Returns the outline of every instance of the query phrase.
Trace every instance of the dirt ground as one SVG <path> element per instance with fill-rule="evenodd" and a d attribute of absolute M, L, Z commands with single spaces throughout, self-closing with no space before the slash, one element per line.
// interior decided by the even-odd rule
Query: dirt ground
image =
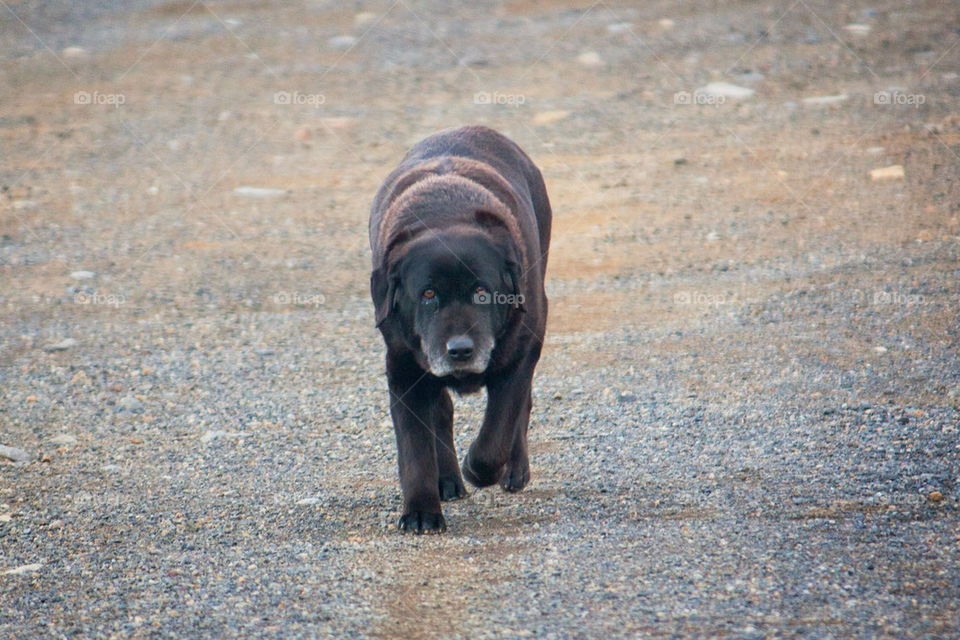
<path fill-rule="evenodd" d="M 960 10 L 951 2 L 563 2 L 548 0 L 470 3 L 418 2 L 50 2 L 6 0 L 0 14 L 0 444 L 25 451 L 24 461 L 0 458 L 0 636 L 582 637 L 960 637 L 960 180 Z M 367 212 L 377 186 L 412 143 L 437 130 L 468 123 L 488 124 L 515 139 L 542 169 L 555 214 L 548 278 L 551 318 L 535 391 L 531 438 L 533 482 L 518 496 L 486 489 L 444 509 L 451 529 L 441 537 L 404 537 L 393 528 L 400 505 L 380 343 L 368 294 Z M 457 399 L 457 445 L 467 447 L 481 416 L 483 397 Z"/>

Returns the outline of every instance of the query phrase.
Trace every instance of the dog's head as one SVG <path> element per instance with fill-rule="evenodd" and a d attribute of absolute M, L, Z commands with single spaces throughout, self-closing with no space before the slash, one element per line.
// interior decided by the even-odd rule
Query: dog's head
<path fill-rule="evenodd" d="M 384 266 L 374 270 L 371 280 L 377 325 L 393 321 L 400 334 L 415 353 L 420 365 L 438 377 L 452 376 L 458 378 L 485 373 L 498 338 L 507 327 L 515 310 L 522 310 L 521 273 L 516 247 L 509 238 L 496 236 L 474 228 L 460 227 L 437 232 L 426 232 L 390 253 Z"/>

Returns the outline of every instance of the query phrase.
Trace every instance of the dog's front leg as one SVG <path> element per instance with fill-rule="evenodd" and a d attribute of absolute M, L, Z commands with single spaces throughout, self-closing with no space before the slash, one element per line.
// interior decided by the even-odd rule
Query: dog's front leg
<path fill-rule="evenodd" d="M 397 441 L 399 473 L 404 502 L 404 511 L 398 523 L 399 529 L 416 533 L 445 531 L 446 527 L 440 504 L 439 485 L 439 474 L 436 447 L 436 436 L 431 418 L 438 411 L 443 389 L 428 375 L 411 363 L 398 362 L 388 356 L 387 372 L 390 391 L 390 407 Z"/>
<path fill-rule="evenodd" d="M 526 448 L 526 434 L 531 408 L 531 387 L 535 362 L 528 361 L 520 364 L 512 374 L 501 375 L 487 385 L 488 401 L 483 426 L 464 459 L 462 467 L 463 476 L 472 484 L 479 487 L 489 486 L 501 479 L 508 464 L 510 465 L 509 478 L 505 479 L 504 488 L 513 492 L 521 489 L 529 479 L 529 469 Z"/>

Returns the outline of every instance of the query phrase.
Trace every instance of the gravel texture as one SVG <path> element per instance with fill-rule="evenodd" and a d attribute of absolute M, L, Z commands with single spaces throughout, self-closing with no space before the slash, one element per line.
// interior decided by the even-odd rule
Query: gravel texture
<path fill-rule="evenodd" d="M 725 637 L 950 638 L 960 636 L 960 182 L 960 15 L 947 3 L 665 3 L 399 3 L 88 2 L 65 8 L 30 0 L 0 8 L 0 522 L 0 637 L 315 637 L 448 638 Z M 401 535 L 394 527 L 401 506 L 380 341 L 368 296 L 367 209 L 375 189 L 410 144 L 433 130 L 465 123 L 486 123 L 517 139 L 543 170 L 556 215 L 548 281 L 552 319 L 535 386 L 531 433 L 532 483 L 519 495 L 486 488 L 444 508 L 450 530 L 442 536 Z M 483 395 L 455 399 L 458 449 L 465 450 L 482 417 Z"/>

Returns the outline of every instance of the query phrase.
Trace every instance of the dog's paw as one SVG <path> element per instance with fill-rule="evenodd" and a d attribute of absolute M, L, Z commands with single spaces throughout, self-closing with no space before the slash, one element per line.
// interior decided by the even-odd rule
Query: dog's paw
<path fill-rule="evenodd" d="M 525 460 L 521 463 L 510 464 L 500 481 L 501 488 L 508 492 L 517 492 L 523 489 L 529 483 L 530 477 L 529 463 Z"/>
<path fill-rule="evenodd" d="M 442 513 L 434 513 L 418 511 L 412 511 L 402 515 L 398 522 L 398 529 L 404 532 L 412 532 L 417 534 L 430 533 L 443 533 L 446 529 L 446 523 Z"/>
<path fill-rule="evenodd" d="M 439 483 L 439 495 L 441 501 L 448 501 L 457 500 L 466 497 L 468 493 L 460 477 L 456 476 L 447 478 L 440 478 Z"/>
<path fill-rule="evenodd" d="M 503 471 L 503 466 L 493 466 L 482 461 L 472 460 L 469 452 L 463 459 L 461 470 L 464 478 L 476 487 L 485 487 L 495 484 L 500 478 Z"/>

